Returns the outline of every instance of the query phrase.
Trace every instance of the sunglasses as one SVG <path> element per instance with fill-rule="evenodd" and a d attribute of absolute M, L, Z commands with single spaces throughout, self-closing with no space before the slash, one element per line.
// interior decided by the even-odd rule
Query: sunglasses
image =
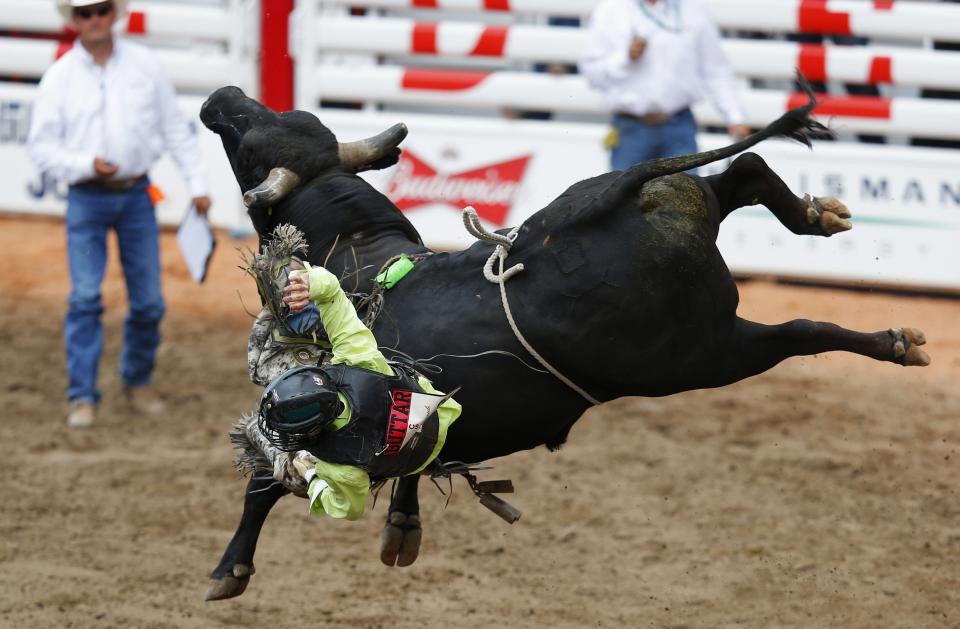
<path fill-rule="evenodd" d="M 84 20 L 90 19 L 95 15 L 103 18 L 113 12 L 114 8 L 112 3 L 108 3 L 92 7 L 86 7 L 74 8 L 73 15 L 77 18 Z"/>

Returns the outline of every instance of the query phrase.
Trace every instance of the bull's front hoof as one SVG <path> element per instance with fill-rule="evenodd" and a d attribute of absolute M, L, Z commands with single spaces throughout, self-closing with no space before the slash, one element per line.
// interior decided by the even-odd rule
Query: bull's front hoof
<path fill-rule="evenodd" d="M 381 535 L 381 547 L 380 558 L 385 565 L 390 566 L 406 567 L 413 564 L 417 558 L 422 537 L 422 531 L 419 515 L 415 514 L 408 515 L 401 512 L 393 512 L 389 515 Z"/>
<path fill-rule="evenodd" d="M 256 572 L 253 566 L 248 567 L 242 564 L 236 564 L 230 573 L 220 577 L 212 577 L 207 591 L 205 595 L 205 601 L 223 600 L 240 596 L 246 589 L 251 576 Z"/>
<path fill-rule="evenodd" d="M 851 216 L 849 209 L 840 201 L 834 197 L 812 197 L 808 194 L 803 198 L 808 203 L 806 220 L 811 225 L 818 225 L 824 235 L 828 236 L 852 229 L 852 223 L 848 220 Z"/>
<path fill-rule="evenodd" d="M 892 328 L 888 331 L 894 340 L 893 350 L 895 362 L 904 366 L 926 366 L 930 364 L 931 360 L 928 354 L 918 347 L 926 343 L 925 335 L 921 330 L 913 328 Z"/>

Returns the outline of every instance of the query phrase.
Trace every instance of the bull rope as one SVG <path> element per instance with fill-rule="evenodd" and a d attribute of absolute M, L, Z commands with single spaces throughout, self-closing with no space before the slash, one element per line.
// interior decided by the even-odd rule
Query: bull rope
<path fill-rule="evenodd" d="M 521 226 L 514 227 L 506 236 L 490 232 L 483 227 L 473 206 L 467 206 L 462 213 L 463 223 L 468 232 L 479 240 L 497 246 L 483 267 L 484 278 L 492 283 L 499 284 L 503 309 L 511 329 L 524 349 L 546 369 L 558 379 L 594 406 L 602 403 L 592 396 L 551 365 L 537 352 L 521 333 L 514 319 L 510 309 L 505 286 L 506 281 L 524 269 L 524 265 L 520 263 L 504 270 L 505 261 Z M 499 272 L 495 274 L 493 268 L 496 260 L 499 260 Z"/>

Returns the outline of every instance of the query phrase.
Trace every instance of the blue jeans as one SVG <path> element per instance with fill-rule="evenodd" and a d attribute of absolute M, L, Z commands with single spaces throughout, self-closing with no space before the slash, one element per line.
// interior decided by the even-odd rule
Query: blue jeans
<path fill-rule="evenodd" d="M 692 112 L 687 108 L 673 116 L 663 124 L 649 125 L 635 119 L 615 114 L 613 118 L 613 124 L 618 134 L 618 144 L 611 152 L 611 166 L 613 170 L 625 170 L 634 165 L 654 158 L 679 156 L 697 152 L 696 135 L 697 128 Z"/>
<path fill-rule="evenodd" d="M 165 311 L 161 290 L 158 228 L 153 204 L 147 191 L 148 182 L 144 179 L 127 192 L 110 192 L 94 184 L 70 186 L 66 219 L 68 262 L 72 285 L 64 331 L 69 379 L 68 399 L 98 403 L 101 394 L 96 386 L 98 367 L 103 345 L 101 286 L 107 261 L 107 231 L 112 228 L 117 233 L 121 262 L 128 292 L 129 312 L 124 324 L 124 337 L 120 363 L 120 373 L 125 386 L 142 386 L 150 383 L 157 348 L 160 342 L 159 325 Z"/>

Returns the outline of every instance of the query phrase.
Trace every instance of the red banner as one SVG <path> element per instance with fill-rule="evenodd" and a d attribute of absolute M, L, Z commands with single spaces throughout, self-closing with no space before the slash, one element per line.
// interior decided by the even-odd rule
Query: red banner
<path fill-rule="evenodd" d="M 407 210 L 423 205 L 439 203 L 450 205 L 459 210 L 468 205 L 475 208 L 480 218 L 499 227 L 503 226 L 514 203 L 531 156 L 529 155 L 452 174 L 441 173 L 409 150 L 404 150 L 398 163 L 396 172 L 387 190 L 387 196 L 402 210 Z"/>

